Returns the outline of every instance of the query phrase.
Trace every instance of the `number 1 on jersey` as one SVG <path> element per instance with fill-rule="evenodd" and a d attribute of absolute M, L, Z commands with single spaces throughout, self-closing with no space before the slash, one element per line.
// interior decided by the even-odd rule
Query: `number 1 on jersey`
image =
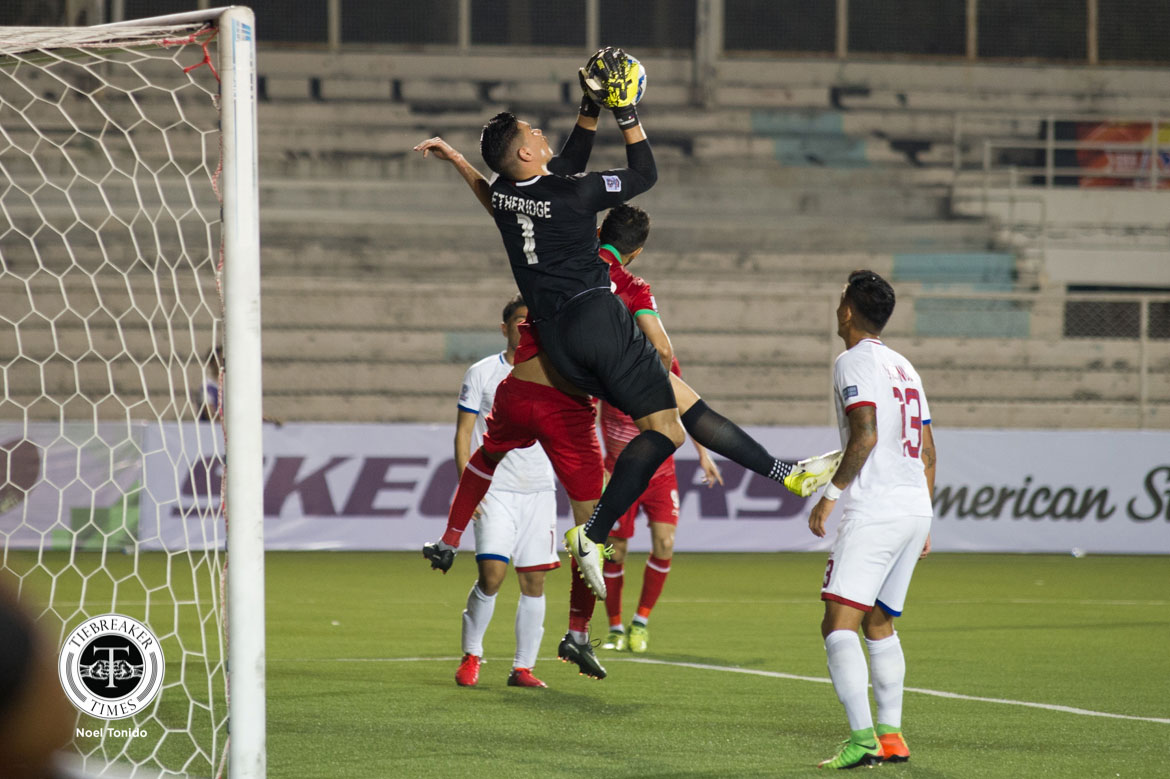
<path fill-rule="evenodd" d="M 527 259 L 527 264 L 535 264 L 539 261 L 535 251 L 534 223 L 531 218 L 526 215 L 517 213 L 516 216 L 518 222 L 522 228 L 522 235 L 524 239 L 523 250 Z"/>

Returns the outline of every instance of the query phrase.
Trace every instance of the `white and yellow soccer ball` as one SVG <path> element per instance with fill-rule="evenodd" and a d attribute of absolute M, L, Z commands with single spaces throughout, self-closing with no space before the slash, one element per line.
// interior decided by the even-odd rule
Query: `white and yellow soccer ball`
<path fill-rule="evenodd" d="M 646 88 L 646 69 L 639 60 L 620 49 L 604 49 L 591 59 L 584 70 L 587 78 L 589 90 L 602 107 L 610 109 L 635 105 L 642 99 Z"/>

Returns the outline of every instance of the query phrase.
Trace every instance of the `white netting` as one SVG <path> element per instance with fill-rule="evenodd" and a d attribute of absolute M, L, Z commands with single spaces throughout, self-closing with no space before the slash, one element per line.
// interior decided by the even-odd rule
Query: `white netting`
<path fill-rule="evenodd" d="M 223 437 L 215 413 L 223 310 L 216 283 L 220 252 L 218 77 L 214 68 L 215 30 L 196 24 L 187 27 L 91 29 L 0 28 L 0 370 L 4 382 L 0 408 L 0 577 L 40 614 L 40 625 L 58 643 L 85 618 L 115 611 L 142 621 L 160 637 L 166 665 L 162 693 L 140 715 L 112 722 L 81 716 L 85 730 L 145 731 L 147 736 L 78 736 L 76 746 L 91 767 L 116 761 L 144 774 L 211 776 L 221 769 L 226 739 L 225 649 L 221 618 Z"/>

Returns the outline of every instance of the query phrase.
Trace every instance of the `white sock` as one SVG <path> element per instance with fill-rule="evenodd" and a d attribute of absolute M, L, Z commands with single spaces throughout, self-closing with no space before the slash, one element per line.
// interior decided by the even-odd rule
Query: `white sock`
<path fill-rule="evenodd" d="M 575 643 L 580 644 L 584 644 L 589 642 L 589 633 L 585 632 L 570 630 L 569 633 Z"/>
<path fill-rule="evenodd" d="M 905 670 L 905 660 L 898 633 L 877 641 L 865 640 L 868 648 L 874 695 L 878 723 L 897 728 L 901 728 L 901 723 Z"/>
<path fill-rule="evenodd" d="M 477 582 L 471 589 L 468 596 L 466 608 L 462 616 L 462 648 L 464 653 L 483 657 L 483 638 L 490 623 L 494 611 L 496 595 L 488 596 L 481 591 Z"/>
<path fill-rule="evenodd" d="M 835 630 L 824 639 L 830 675 L 839 699 L 844 706 L 852 731 L 873 728 L 868 696 L 868 671 L 865 657 L 858 634 L 854 631 Z"/>
<path fill-rule="evenodd" d="M 513 668 L 532 668 L 535 664 L 544 631 L 543 623 L 546 607 L 544 595 L 532 597 L 521 594 L 517 606 L 515 627 L 516 641 L 516 651 Z"/>

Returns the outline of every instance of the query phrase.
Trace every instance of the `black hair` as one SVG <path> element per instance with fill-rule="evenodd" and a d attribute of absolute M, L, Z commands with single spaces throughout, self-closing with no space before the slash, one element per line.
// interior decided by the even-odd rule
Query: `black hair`
<path fill-rule="evenodd" d="M 514 314 L 517 309 L 523 307 L 527 307 L 525 302 L 521 294 L 517 293 L 505 306 L 502 313 L 502 322 L 507 323 Z"/>
<path fill-rule="evenodd" d="M 600 243 L 611 245 L 621 253 L 624 261 L 627 255 L 642 247 L 647 239 L 650 227 L 650 219 L 647 213 L 636 205 L 622 204 L 611 209 L 603 221 L 600 232 Z"/>
<path fill-rule="evenodd" d="M 856 270 L 850 274 L 844 294 L 845 299 L 849 301 L 858 315 L 863 319 L 871 332 L 880 333 L 893 313 L 895 305 L 895 294 L 891 285 L 879 275 L 870 270 Z"/>
<path fill-rule="evenodd" d="M 505 111 L 494 115 L 483 128 L 480 140 L 480 146 L 481 154 L 485 162 L 492 171 L 502 174 L 512 165 L 509 156 L 511 147 L 520 134 L 517 117 L 513 113 Z"/>

